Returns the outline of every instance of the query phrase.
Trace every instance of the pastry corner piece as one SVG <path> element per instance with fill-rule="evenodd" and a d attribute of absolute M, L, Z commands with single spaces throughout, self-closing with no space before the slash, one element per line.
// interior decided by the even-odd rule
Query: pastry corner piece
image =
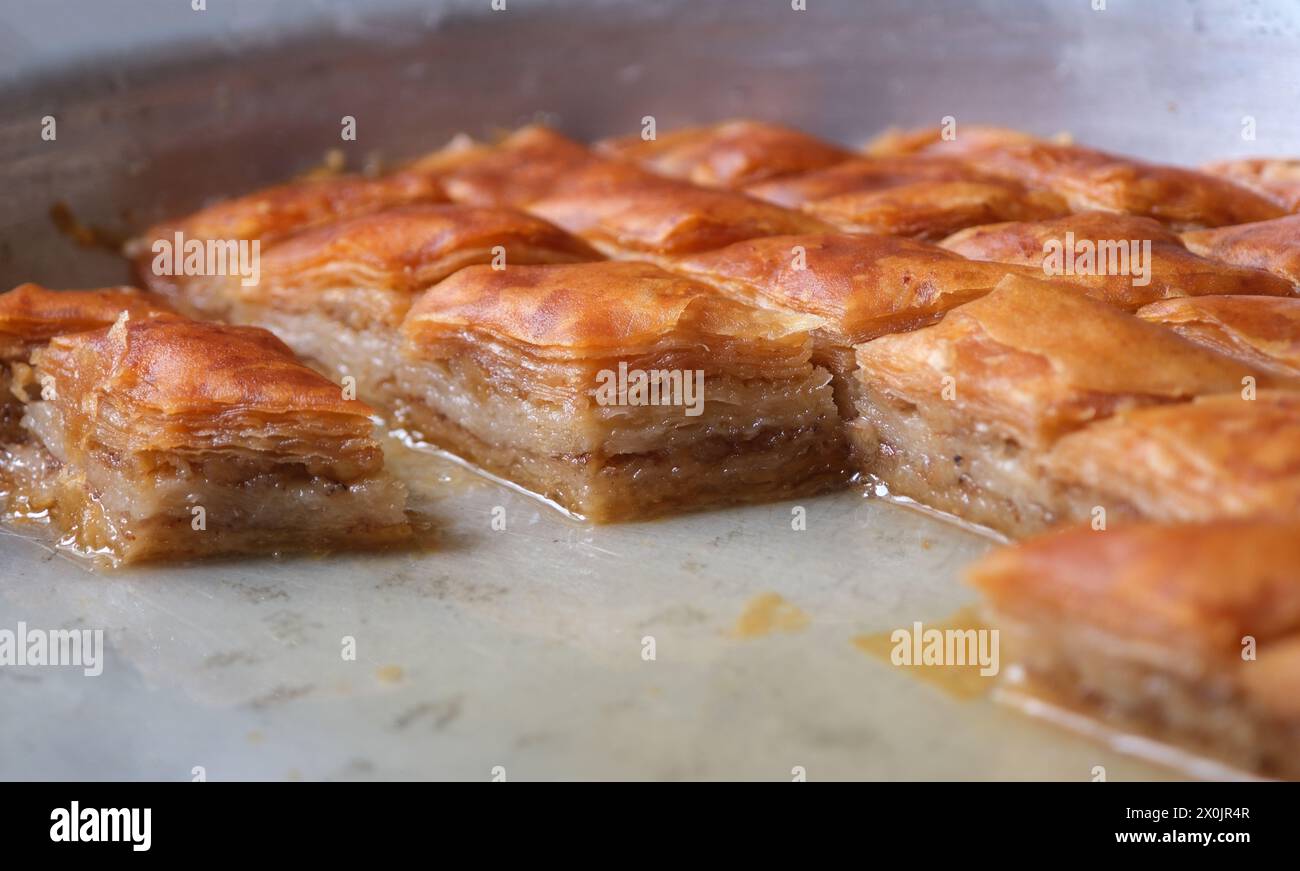
<path fill-rule="evenodd" d="M 369 407 L 343 397 L 341 388 L 300 363 L 284 343 L 262 329 L 196 322 L 177 317 L 142 319 L 124 311 L 110 327 L 56 335 L 32 353 L 27 382 L 19 388 L 26 406 L 21 425 L 30 438 L 5 450 L 6 514 L 49 518 L 69 548 L 114 564 L 248 554 L 368 548 L 405 541 L 412 533 L 405 514 L 405 487 L 384 472 L 382 448 L 373 437 Z"/>
<path fill-rule="evenodd" d="M 1023 708 L 1079 725 L 1081 716 L 1098 721 L 1111 733 L 1132 734 L 1267 777 L 1300 780 L 1300 570 L 1300 520 L 1294 516 L 1179 525 L 1136 524 L 1104 530 L 1075 526 L 995 551 L 967 570 L 967 580 L 984 594 L 987 621 L 999 631 L 1007 698 Z"/>
<path fill-rule="evenodd" d="M 603 262 L 573 265 L 521 266 L 499 271 L 483 266 L 469 266 L 429 290 L 415 303 L 402 326 L 404 363 L 398 370 L 392 403 L 398 420 L 416 435 L 593 522 L 632 520 L 709 507 L 796 497 L 829 488 L 845 481 L 845 453 L 828 372 L 811 364 L 813 317 L 750 308 L 696 282 L 641 262 Z"/>

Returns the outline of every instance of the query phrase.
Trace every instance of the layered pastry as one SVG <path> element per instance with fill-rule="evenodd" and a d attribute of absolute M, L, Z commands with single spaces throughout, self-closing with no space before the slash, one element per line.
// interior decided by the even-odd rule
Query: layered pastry
<path fill-rule="evenodd" d="M 967 571 L 968 580 L 984 595 L 986 620 L 998 630 L 1008 697 L 1028 710 L 1104 719 L 1114 732 L 1136 734 L 1269 777 L 1300 779 L 1300 598 L 1300 520 L 1292 517 L 1176 525 L 1134 524 L 1099 532 L 1085 526 L 1060 531 L 991 553 Z"/>
<path fill-rule="evenodd" d="M 859 418 L 848 428 L 864 472 L 889 492 L 1007 534 L 1024 535 L 1079 510 L 1041 474 L 1041 458 L 1060 436 L 1127 409 L 1183 401 L 1199 395 L 1240 392 L 1249 375 L 1258 384 L 1268 381 L 1255 370 L 1061 285 L 1009 275 L 990 294 L 949 311 L 938 324 L 908 333 L 884 336 L 857 346 Z"/>
<path fill-rule="evenodd" d="M 1295 292 L 1291 282 L 1247 264 L 1235 265 L 1220 258 L 1211 260 L 1187 250 L 1179 236 L 1151 218 L 1096 212 L 1085 212 L 1050 220 L 994 224 L 966 229 L 940 242 L 942 247 L 970 258 L 1030 266 L 1044 275 L 1057 276 L 1084 289 L 1090 295 L 1128 311 L 1166 298 L 1237 294 L 1288 296 Z"/>
<path fill-rule="evenodd" d="M 948 129 L 940 126 L 912 129 L 890 128 L 874 137 L 863 149 L 867 154 L 876 157 L 912 156 L 927 152 L 947 150 L 956 152 L 965 150 L 974 151 L 1001 146 L 1038 143 L 1045 141 L 1027 132 L 987 125 L 954 125 Z M 1053 141 L 1068 145 L 1068 137 L 1058 136 Z"/>
<path fill-rule="evenodd" d="M 1129 409 L 1062 437 L 1043 459 L 1044 474 L 1062 490 L 1066 519 L 1090 519 L 1096 508 L 1104 508 L 1109 522 L 1138 518 L 1202 521 L 1225 517 L 1275 515 L 1300 518 L 1300 393 L 1264 390 L 1251 398 L 1235 393 L 1199 397 L 1188 403 Z"/>
<path fill-rule="evenodd" d="M 1300 288 L 1300 215 L 1291 215 L 1282 218 L 1214 229 L 1188 232 L 1182 235 L 1182 240 L 1188 249 L 1207 258 L 1239 266 L 1266 270 Z"/>
<path fill-rule="evenodd" d="M 1143 307 L 1136 312 L 1140 318 L 1168 327 L 1189 340 L 1241 361 L 1249 366 L 1285 377 L 1300 378 L 1300 299 L 1250 296 L 1207 296 L 1164 300 Z"/>
<path fill-rule="evenodd" d="M 713 506 L 772 500 L 815 492 L 845 481 L 844 449 L 827 372 L 811 364 L 813 318 L 751 308 L 696 282 L 642 263 L 607 262 L 566 266 L 518 266 L 503 272 L 477 265 L 459 271 L 421 296 L 403 322 L 403 364 L 387 397 L 396 420 L 420 437 L 595 522 L 608 522 Z"/>
<path fill-rule="evenodd" d="M 25 404 L 22 426 L 29 438 L 7 445 L 3 457 L 5 513 L 12 518 L 45 518 L 64 536 L 62 544 L 114 563 L 184 559 L 220 555 L 362 548 L 404 541 L 412 533 L 405 514 L 405 487 L 384 472 L 382 450 L 372 435 L 371 410 L 298 361 L 284 344 L 264 330 L 196 322 L 175 316 L 134 317 L 124 308 L 110 327 L 54 335 L 15 376 L 14 391 Z M 67 328 L 80 329 L 109 298 L 70 308 Z"/>
<path fill-rule="evenodd" d="M 599 153 L 637 163 L 658 174 L 710 187 L 736 188 L 769 179 L 820 169 L 843 161 L 853 156 L 849 150 L 802 132 L 780 125 L 741 119 L 708 126 L 675 130 L 648 140 L 636 135 L 605 140 L 595 146 Z"/>
<path fill-rule="evenodd" d="M 1214 162 L 1203 167 L 1204 172 L 1226 178 L 1251 189 L 1272 200 L 1288 212 L 1300 211 L 1300 158 L 1246 158 Z"/>
<path fill-rule="evenodd" d="M 159 317 L 178 317 L 162 299 L 130 287 L 116 287 L 93 290 L 56 292 L 29 282 L 0 295 L 0 441 L 9 444 L 26 440 L 27 433 L 19 424 L 23 413 L 22 391 L 15 389 L 15 382 L 26 383 L 31 381 L 30 360 L 33 353 L 58 334 L 91 330 L 111 325 L 124 311 L 137 320 Z"/>
<path fill-rule="evenodd" d="M 652 173 L 632 162 L 599 155 L 592 150 L 545 127 L 531 125 L 457 162 L 456 168 L 439 174 L 440 182 L 453 200 L 462 204 L 517 207 L 548 220 L 582 238 L 609 257 L 651 260 L 719 247 L 748 238 L 787 233 L 804 233 L 832 229 L 813 217 L 762 202 L 741 193 L 698 185 Z"/>
<path fill-rule="evenodd" d="M 524 264 L 560 263 L 602 259 L 592 247 L 543 220 L 512 209 L 453 205 L 412 205 L 345 219 L 303 232 L 268 249 L 262 256 L 259 281 L 248 286 L 237 276 L 224 276 L 205 281 L 185 284 L 182 304 L 207 316 L 271 328 L 303 357 L 328 363 L 330 374 L 355 376 L 362 385 L 388 376 L 396 365 L 396 330 L 417 294 L 468 264 L 489 264 L 501 270 Z"/>
<path fill-rule="evenodd" d="M 785 176 L 747 185 L 743 190 L 753 196 L 785 207 L 801 207 L 806 204 L 846 194 L 872 192 L 922 182 L 997 182 L 1003 179 L 980 171 L 958 159 L 934 156 L 901 156 L 897 157 L 859 157 L 841 162 L 827 168 Z"/>
<path fill-rule="evenodd" d="M 527 204 L 528 210 L 585 239 L 609 257 L 659 261 L 663 258 L 723 247 L 738 241 L 763 236 L 819 232 L 833 229 L 830 225 L 803 213 L 776 206 L 733 191 L 713 189 L 657 176 L 636 167 L 615 161 L 603 161 L 559 175 L 548 195 Z"/>
<path fill-rule="evenodd" d="M 178 296 L 177 286 L 191 280 L 195 270 L 180 271 L 159 260 L 160 256 L 184 255 L 184 243 L 256 241 L 263 247 L 299 231 L 345 217 L 369 213 L 394 206 L 418 202 L 444 202 L 448 199 L 434 173 L 403 172 L 375 178 L 347 175 L 305 179 L 265 189 L 214 204 L 187 217 L 155 225 L 127 244 L 125 252 L 134 262 L 138 276 L 148 289 L 173 299 Z"/>
<path fill-rule="evenodd" d="M 919 131 L 909 140 L 909 133 L 896 137 L 905 147 L 874 147 L 874 153 L 956 155 L 981 171 L 1062 195 L 1072 211 L 1106 211 L 1151 217 L 1179 230 L 1244 223 L 1280 217 L 1286 211 L 1268 198 L 1227 179 L 1194 170 L 1148 163 L 1076 145 L 1026 138 L 1011 131 L 967 131 L 946 142 L 934 131 Z"/>
<path fill-rule="evenodd" d="M 818 234 L 803 236 L 773 236 L 745 241 L 714 251 L 679 258 L 671 263 L 671 269 L 705 282 L 746 304 L 817 316 L 824 321 L 814 332 L 813 361 L 833 373 L 837 402 L 844 416 L 856 416 L 853 400 L 857 380 L 851 375 L 857 366 L 852 346 L 886 334 L 912 329 L 936 322 L 946 311 L 989 292 L 1008 272 L 1032 273 L 1026 268 L 970 260 L 924 242 L 890 236 L 838 234 Z"/>

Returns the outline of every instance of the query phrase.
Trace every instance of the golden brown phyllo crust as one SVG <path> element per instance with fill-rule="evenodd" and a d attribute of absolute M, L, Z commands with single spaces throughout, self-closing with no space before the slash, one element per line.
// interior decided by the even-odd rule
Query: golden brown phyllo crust
<path fill-rule="evenodd" d="M 1165 326 L 1189 340 L 1261 370 L 1292 378 L 1300 377 L 1300 299 L 1256 296 L 1205 296 L 1192 298 L 1176 298 L 1150 304 L 1138 310 L 1137 315 L 1147 321 Z"/>
<path fill-rule="evenodd" d="M 1182 240 L 1189 250 L 1210 259 L 1239 266 L 1266 270 L 1300 289 L 1300 215 L 1291 215 L 1282 218 L 1214 229 L 1189 232 L 1182 235 Z"/>
<path fill-rule="evenodd" d="M 1202 168 L 1207 173 L 1225 178 L 1249 188 L 1272 200 L 1287 211 L 1294 212 L 1300 209 L 1300 158 L 1247 158 L 1221 161 L 1208 164 Z"/>
<path fill-rule="evenodd" d="M 28 285 L 0 297 L 0 327 L 22 350 L 6 362 L 5 385 L 11 398 L 0 438 L 0 508 L 10 520 L 39 519 L 54 526 L 73 550 L 115 563 L 250 553 L 366 547 L 402 541 L 412 534 L 404 513 L 405 489 L 383 471 L 383 453 L 372 434 L 371 410 L 301 363 L 282 342 L 263 330 L 198 322 L 179 316 L 146 294 L 120 288 L 101 291 L 57 292 Z"/>
<path fill-rule="evenodd" d="M 1178 744 L 1231 765 L 1275 777 L 1300 778 L 1300 765 L 1294 753 L 1300 726 L 1300 521 L 1290 517 L 1175 525 L 1136 524 L 1100 531 L 1088 526 L 1067 529 L 994 552 L 968 570 L 967 579 L 987 597 L 989 621 L 1001 631 L 1004 668 L 1024 690 L 1071 710 L 1104 718 L 1119 729 Z"/>
<path fill-rule="evenodd" d="M 941 242 L 942 247 L 967 257 L 1033 267 L 1041 273 L 1053 262 L 1047 246 L 1054 246 L 1057 262 L 1063 266 L 1067 257 L 1076 265 L 1081 264 L 1080 252 L 1091 252 L 1091 265 L 1072 271 L 1061 278 L 1084 289 L 1090 295 L 1127 310 L 1162 299 L 1187 296 L 1239 294 L 1286 296 L 1294 294 L 1292 283 L 1248 264 L 1235 265 L 1202 257 L 1186 249 L 1177 234 L 1153 219 L 1100 212 L 1084 212 L 1048 220 L 993 224 L 966 229 Z"/>
<path fill-rule="evenodd" d="M 707 126 L 674 130 L 647 140 L 639 134 L 605 140 L 594 146 L 599 153 L 639 164 L 658 174 L 710 187 L 737 188 L 764 180 L 820 169 L 844 161 L 852 156 L 852 151 L 782 125 L 739 119 Z"/>

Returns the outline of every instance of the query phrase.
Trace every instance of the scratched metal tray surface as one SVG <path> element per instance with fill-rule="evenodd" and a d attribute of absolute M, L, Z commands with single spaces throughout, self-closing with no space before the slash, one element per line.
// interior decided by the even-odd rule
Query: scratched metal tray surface
<path fill-rule="evenodd" d="M 440 531 L 420 552 L 223 562 L 102 573 L 24 536 L 0 533 L 0 629 L 103 629 L 103 673 L 89 678 L 78 668 L 0 666 L 0 778 L 299 779 L 464 778 L 829 779 L 1092 779 L 1099 764 L 1110 780 L 1179 776 L 1009 710 L 986 695 L 885 662 L 877 642 L 895 628 L 942 624 L 973 602 L 959 571 L 993 543 L 961 528 L 860 493 L 593 529 L 437 457 L 390 442 L 390 457 Z M 1220 155 L 1298 152 L 1299 13 L 1283 2 L 1090 2 L 812 2 L 800 13 L 787 2 L 509 2 L 503 13 L 482 2 L 210 2 L 202 13 L 187 3 L 91 0 L 0 10 L 0 285 L 96 286 L 128 278 L 117 256 L 69 239 L 71 225 L 101 242 L 210 199 L 285 178 L 341 148 L 350 166 L 419 153 L 461 130 L 480 135 L 540 116 L 583 138 L 632 130 L 648 114 L 663 128 L 742 114 L 778 120 L 851 142 L 889 124 L 927 124 L 944 115 L 1055 132 L 1148 156 L 1190 162 Z M 341 116 L 357 118 L 358 141 L 339 141 Z M 45 117 L 56 118 L 57 139 L 40 138 Z M 1243 117 L 1255 118 L 1256 140 L 1242 140 Z"/>

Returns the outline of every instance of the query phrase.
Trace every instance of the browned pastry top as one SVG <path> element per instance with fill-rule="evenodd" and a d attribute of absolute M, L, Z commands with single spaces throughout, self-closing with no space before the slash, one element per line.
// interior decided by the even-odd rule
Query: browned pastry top
<path fill-rule="evenodd" d="M 1232 180 L 1269 198 L 1288 211 L 1300 211 L 1300 158 L 1248 158 L 1215 162 L 1202 167 L 1205 172 Z"/>
<path fill-rule="evenodd" d="M 37 357 L 38 365 L 57 376 L 59 392 L 85 397 L 111 396 L 116 403 L 142 413 L 216 418 L 240 411 L 292 416 L 305 424 L 314 415 L 344 416 L 367 428 L 372 409 L 358 401 L 344 399 L 340 387 L 298 361 L 292 351 L 270 332 L 259 328 L 170 319 L 140 320 L 124 317 L 110 328 L 56 337 Z"/>
<path fill-rule="evenodd" d="M 703 284 L 641 262 L 598 262 L 577 265 L 521 266 L 498 272 L 486 266 L 468 266 L 427 291 L 413 306 L 403 326 L 408 348 L 418 353 L 423 343 L 469 331 L 540 350 L 551 349 L 568 355 L 637 352 L 681 330 L 685 341 L 698 343 L 701 333 L 742 336 L 757 340 L 774 340 L 804 331 L 817 323 L 816 319 L 755 310 L 724 297 Z M 687 330 L 683 325 L 689 310 L 696 316 Z"/>
<path fill-rule="evenodd" d="M 513 132 L 494 146 L 477 149 L 467 155 L 457 152 L 452 167 L 438 174 L 451 200 L 471 205 L 524 207 L 550 191 L 557 178 L 565 172 L 601 160 L 588 147 L 544 126 L 530 125 Z"/>
<path fill-rule="evenodd" d="M 586 239 L 608 255 L 672 255 L 712 249 L 757 236 L 816 232 L 832 229 L 813 217 L 766 203 L 736 192 L 706 188 L 657 176 L 629 165 L 611 161 L 585 167 L 562 175 L 549 195 L 530 204 L 529 210 Z"/>
<path fill-rule="evenodd" d="M 1214 229 L 1187 232 L 1182 235 L 1183 242 L 1191 251 L 1212 259 L 1241 266 L 1267 270 L 1300 288 L 1300 215 L 1290 215 L 1276 219 Z"/>
<path fill-rule="evenodd" d="M 944 140 L 944 129 L 940 126 L 910 130 L 891 128 L 872 139 L 863 149 L 872 156 L 898 156 L 913 155 L 928 151 L 957 153 L 1007 145 L 1041 142 L 1039 138 L 1021 131 L 993 126 L 963 124 L 955 127 L 955 139 Z"/>
<path fill-rule="evenodd" d="M 179 317 L 160 299 L 135 288 L 123 286 L 92 290 L 55 291 L 27 282 L 0 296 L 0 335 L 24 343 L 44 342 L 58 335 L 92 330 L 110 325 L 124 312 L 138 320 L 156 317 Z"/>
<path fill-rule="evenodd" d="M 723 122 L 709 126 L 675 130 L 646 141 L 638 135 L 609 139 L 596 144 L 596 150 L 607 155 L 634 162 L 660 174 L 711 187 L 736 188 L 759 181 L 830 166 L 853 156 L 848 150 L 805 133 L 780 125 L 742 119 Z"/>
<path fill-rule="evenodd" d="M 1113 482 L 1109 490 L 1119 498 L 1139 506 L 1147 516 L 1181 519 L 1275 514 L 1300 518 L 1300 393 L 1265 390 L 1248 399 L 1238 392 L 1202 397 L 1189 402 L 1129 410 L 1061 438 L 1045 459 L 1045 468 L 1058 479 L 1087 486 L 1099 481 Z"/>
<path fill-rule="evenodd" d="M 1192 340 L 1256 366 L 1275 369 L 1280 374 L 1300 377 L 1300 299 L 1251 296 L 1206 296 L 1165 300 L 1142 307 L 1136 314 L 1143 319 L 1166 326 Z"/>
<path fill-rule="evenodd" d="M 759 237 L 716 250 L 680 258 L 672 268 L 720 287 L 730 295 L 753 304 L 787 309 L 826 318 L 828 329 L 846 343 L 853 344 L 896 330 L 927 323 L 947 310 L 990 291 L 1007 274 L 1022 268 L 970 260 L 926 243 L 894 236 L 841 234 Z"/>
<path fill-rule="evenodd" d="M 883 336 L 857 347 L 858 363 L 874 382 L 913 401 L 933 402 L 945 396 L 945 386 L 955 392 L 955 405 L 982 421 L 995 422 L 1027 442 L 1046 442 L 1069 430 L 1127 407 L 1177 400 L 1203 394 L 1242 390 L 1242 379 L 1258 372 L 1062 285 L 1009 275 L 989 294 L 950 311 L 939 324 L 909 333 Z"/>
<path fill-rule="evenodd" d="M 966 227 L 996 222 L 1037 220 L 1066 214 L 1068 210 L 1063 198 L 1049 191 L 1027 189 L 1014 182 L 1002 180 L 973 181 L 969 180 L 948 181 L 926 180 L 876 190 L 854 191 L 803 204 L 804 211 L 846 231 L 898 235 L 936 241 Z"/>
<path fill-rule="evenodd" d="M 336 301 L 340 307 L 356 309 L 342 319 L 359 323 L 377 320 L 397 327 L 413 295 L 470 263 L 489 263 L 500 252 L 502 269 L 521 264 L 599 260 L 601 255 L 581 240 L 543 220 L 512 209 L 455 205 L 412 205 L 347 219 L 309 230 L 270 248 L 262 257 L 260 282 L 244 288 L 236 276 L 229 284 L 242 299 L 260 301 L 288 311 L 312 310 Z"/>
<path fill-rule="evenodd" d="M 957 159 L 934 156 L 903 156 L 891 157 L 857 158 L 838 163 L 828 168 L 769 180 L 746 186 L 745 191 L 753 196 L 780 205 L 791 207 L 848 193 L 879 190 L 922 181 L 1004 181 L 998 177 L 984 173 Z"/>
<path fill-rule="evenodd" d="M 1129 271 L 1121 274 L 1108 265 L 1105 274 L 1069 274 L 1061 278 L 1086 289 L 1089 294 L 1124 309 L 1132 309 L 1149 302 L 1175 296 L 1240 294 L 1288 296 L 1294 292 L 1290 283 L 1262 270 L 1210 260 L 1188 251 L 1175 233 L 1151 218 L 1102 212 L 1084 212 L 1047 220 L 993 224 L 965 229 L 944 240 L 941 246 L 966 257 L 1024 265 L 1042 270 L 1048 257 L 1045 246 L 1051 241 L 1068 252 L 1070 238 L 1077 244 L 1086 240 L 1096 248 L 1101 243 L 1120 243 Z M 1133 241 L 1140 244 L 1150 241 L 1149 284 L 1134 284 L 1136 263 L 1129 258 Z M 1102 272 L 1100 258 L 1094 258 L 1094 269 Z"/>
<path fill-rule="evenodd" d="M 1300 521 L 1296 517 L 1172 525 L 1133 523 L 1095 532 L 1090 526 L 1072 527 L 993 551 L 967 570 L 967 580 L 989 597 L 997 611 L 1014 618 L 1090 625 L 1125 640 L 1153 642 L 1176 651 L 1189 651 L 1241 662 L 1243 636 L 1253 636 L 1260 644 L 1260 666 L 1266 661 L 1271 643 L 1291 637 L 1300 629 Z"/>
<path fill-rule="evenodd" d="M 1075 211 L 1099 210 L 1149 216 L 1178 228 L 1211 227 L 1270 219 L 1285 213 L 1276 204 L 1250 190 L 1225 179 L 1189 169 L 1146 163 L 1075 145 L 1035 142 L 963 152 L 963 158 L 984 171 L 1000 174 L 1030 185 L 1045 187 L 1062 195 Z"/>
<path fill-rule="evenodd" d="M 128 254 L 146 263 L 153 257 L 150 247 L 157 238 L 171 241 L 178 231 L 187 239 L 210 240 L 259 240 L 265 245 L 303 229 L 336 219 L 375 211 L 392 206 L 415 202 L 445 202 L 447 198 L 439 182 L 432 175 L 407 172 L 373 178 L 349 175 L 309 179 L 283 184 L 217 203 L 184 218 L 155 225 L 128 246 Z"/>

